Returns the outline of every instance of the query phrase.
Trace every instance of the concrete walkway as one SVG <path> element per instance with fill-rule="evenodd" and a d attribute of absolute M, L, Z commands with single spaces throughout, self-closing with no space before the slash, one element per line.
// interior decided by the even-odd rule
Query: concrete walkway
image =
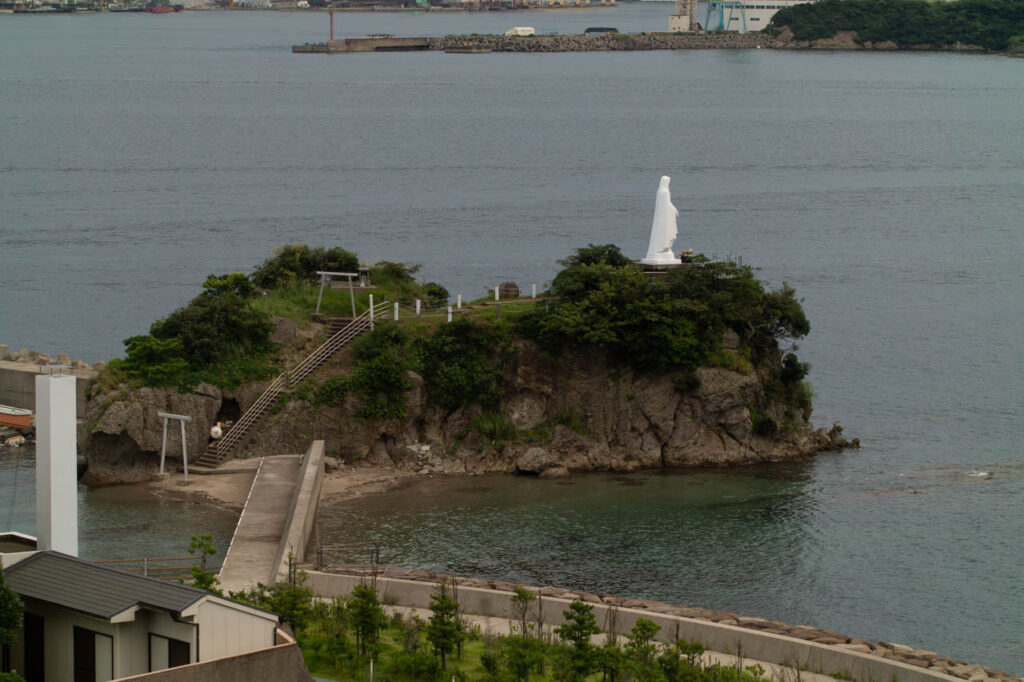
<path fill-rule="evenodd" d="M 259 583 L 270 584 L 277 569 L 275 561 L 291 508 L 293 493 L 296 487 L 300 471 L 301 455 L 265 456 L 255 478 L 219 576 L 221 589 L 226 593 L 247 589 Z"/>

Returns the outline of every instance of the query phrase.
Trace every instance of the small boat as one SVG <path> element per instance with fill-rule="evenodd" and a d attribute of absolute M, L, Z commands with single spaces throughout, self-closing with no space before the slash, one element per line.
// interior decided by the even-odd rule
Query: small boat
<path fill-rule="evenodd" d="M 179 12 L 184 9 L 182 5 L 175 5 L 159 4 L 154 2 L 147 5 L 145 11 L 148 13 L 158 14 Z"/>
<path fill-rule="evenodd" d="M 3 405 L 0 405 L 0 426 L 10 426 L 21 429 L 27 429 L 31 427 L 32 421 L 32 411 L 25 409 Z"/>

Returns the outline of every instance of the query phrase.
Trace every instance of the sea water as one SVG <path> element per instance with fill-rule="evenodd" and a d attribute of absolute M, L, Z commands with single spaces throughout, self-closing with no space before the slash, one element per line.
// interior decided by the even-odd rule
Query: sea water
<path fill-rule="evenodd" d="M 803 464 L 728 472 L 577 478 L 567 483 L 476 478 L 443 495 L 449 481 L 422 483 L 404 497 L 363 498 L 330 516 L 342 536 L 381 537 L 389 562 L 533 582 L 547 582 L 742 612 L 918 646 L 1022 673 L 1024 488 L 1020 442 L 1024 442 L 1024 304 L 1024 72 L 1018 59 L 960 54 L 745 51 L 451 55 L 439 54 L 291 55 L 289 45 L 328 37 L 324 13 L 186 12 L 174 15 L 0 16 L 0 343 L 93 361 L 121 353 L 121 342 L 194 296 L 206 274 L 250 270 L 283 242 L 346 246 L 365 259 L 422 263 L 421 275 L 470 298 L 505 280 L 544 285 L 575 246 L 614 242 L 635 258 L 645 250 L 657 178 L 668 173 L 680 215 L 678 247 L 743 258 L 773 287 L 788 281 L 801 295 L 813 329 L 797 352 L 811 367 L 817 425 L 840 419 L 865 447 Z M 507 13 L 337 13 L 338 37 L 504 31 L 515 24 L 573 33 L 595 25 L 638 31 L 664 29 L 668 5 L 644 3 L 603 10 Z"/>

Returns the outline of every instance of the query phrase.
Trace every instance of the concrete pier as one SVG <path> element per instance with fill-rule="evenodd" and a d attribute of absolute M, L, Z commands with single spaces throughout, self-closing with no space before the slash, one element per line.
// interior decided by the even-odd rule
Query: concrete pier
<path fill-rule="evenodd" d="M 324 467 L 324 441 L 315 441 L 305 455 L 282 455 L 263 458 L 256 475 L 219 575 L 222 589 L 227 593 L 255 587 L 257 583 L 272 584 L 283 578 L 289 552 L 302 559 L 308 539 L 315 524 L 316 512 L 322 487 Z"/>

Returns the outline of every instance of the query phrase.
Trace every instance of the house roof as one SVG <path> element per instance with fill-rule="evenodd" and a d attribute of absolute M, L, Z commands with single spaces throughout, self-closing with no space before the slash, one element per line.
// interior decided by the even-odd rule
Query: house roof
<path fill-rule="evenodd" d="M 139 606 L 162 610 L 178 615 L 190 605 L 209 595 L 206 591 L 184 585 L 166 582 L 98 565 L 53 551 L 41 551 L 5 569 L 5 582 L 21 596 L 63 607 L 85 614 L 109 620 L 118 614 Z"/>

